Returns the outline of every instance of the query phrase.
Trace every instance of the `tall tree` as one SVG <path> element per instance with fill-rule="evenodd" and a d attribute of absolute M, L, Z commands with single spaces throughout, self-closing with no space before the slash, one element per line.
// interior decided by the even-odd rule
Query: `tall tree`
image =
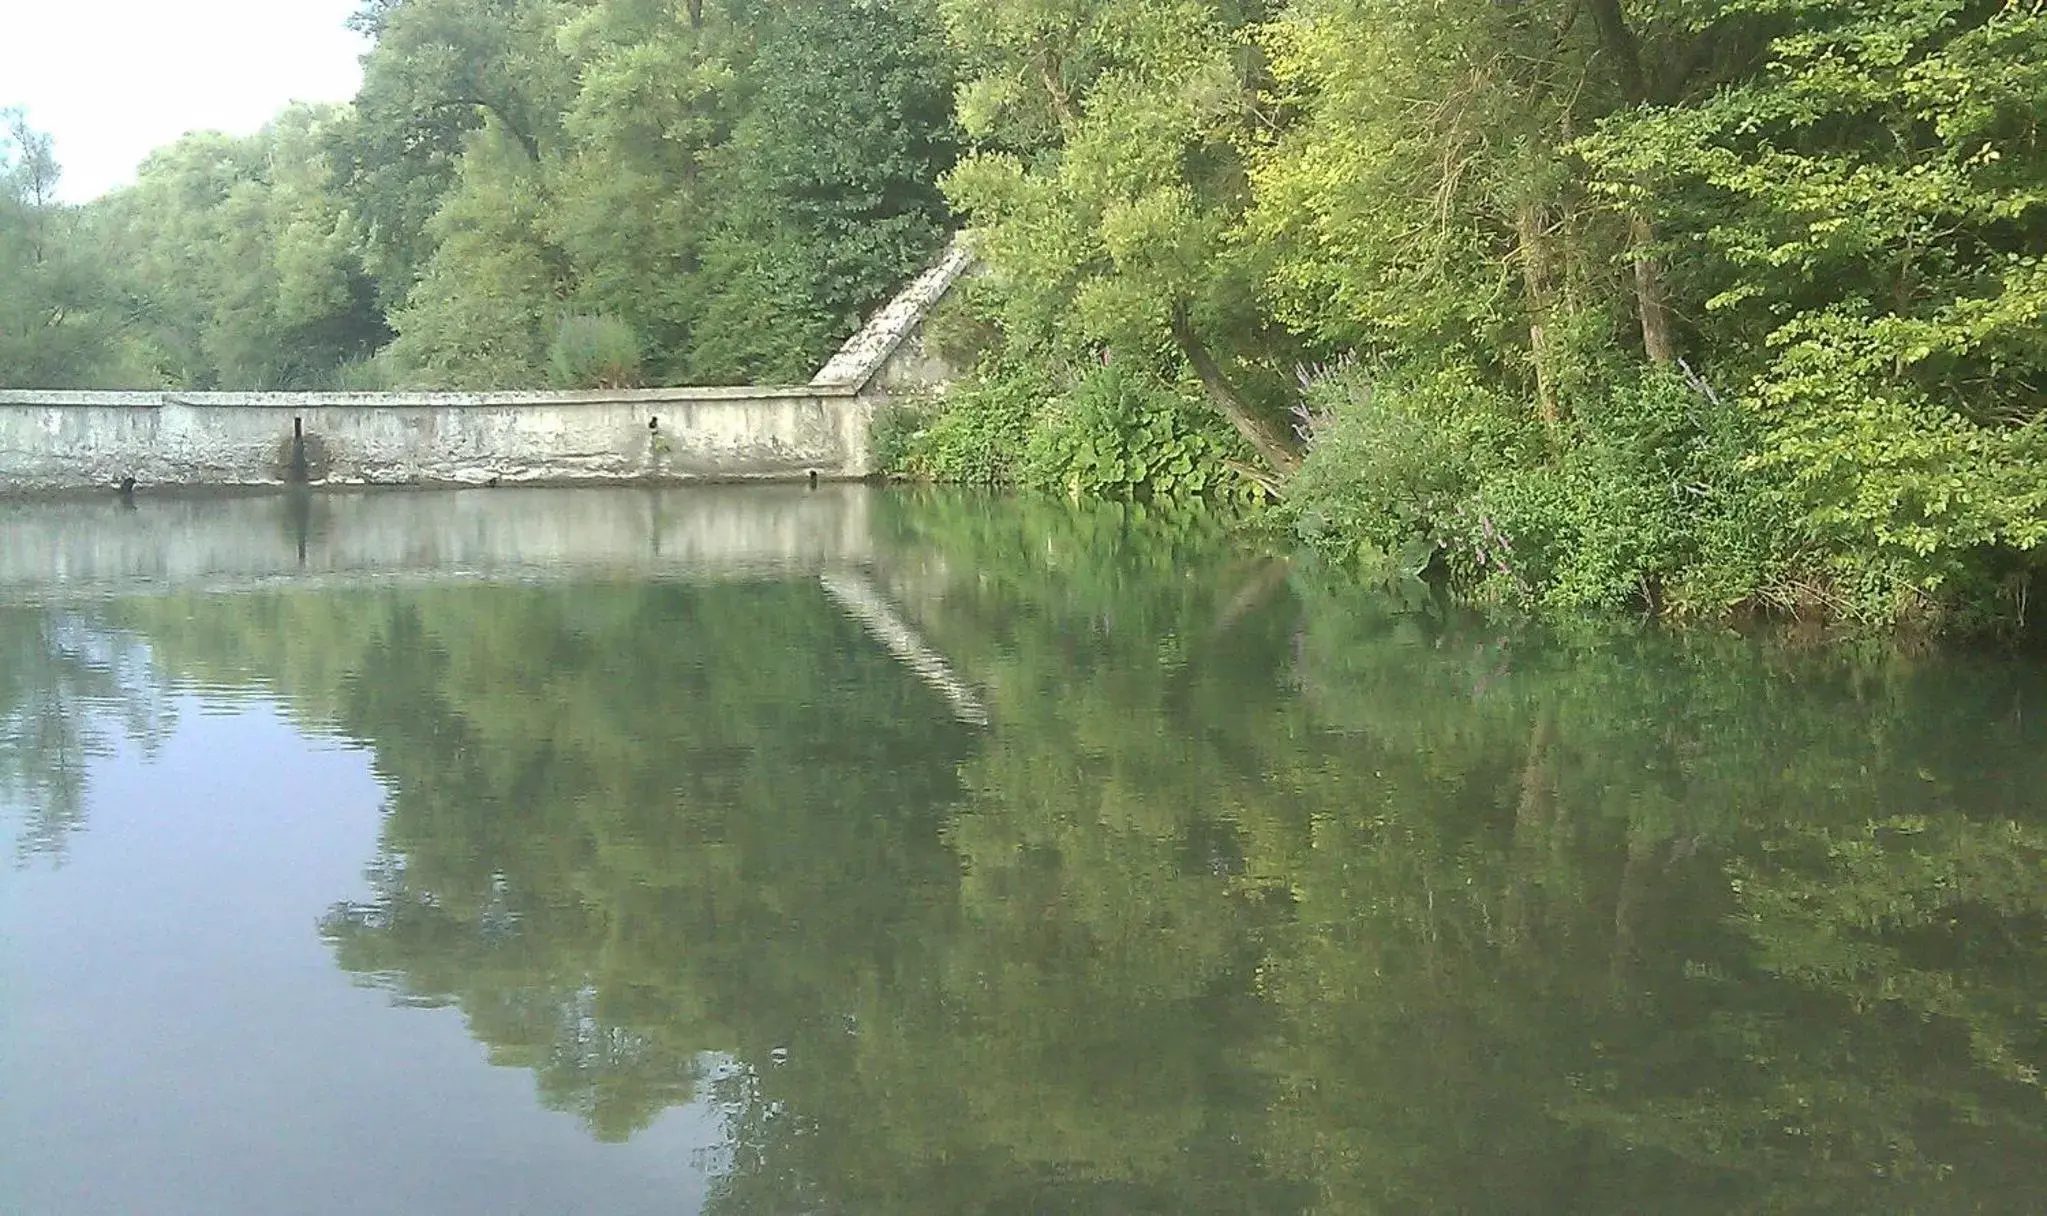
<path fill-rule="evenodd" d="M 390 337 L 355 253 L 327 153 L 336 135 L 354 124 L 348 110 L 329 107 L 292 107 L 252 138 L 195 133 L 156 153 L 143 165 L 134 184 L 94 203 L 90 211 L 107 267 L 135 302 L 137 359 L 149 362 L 153 381 L 192 388 L 299 388 L 331 385 L 339 365 L 367 356 Z"/>
<path fill-rule="evenodd" d="M 1246 393 L 1233 361 L 1268 354 L 1258 340 L 1266 335 L 1255 291 L 1258 251 L 1232 238 L 1250 194 L 1242 151 L 1268 117 L 1256 103 L 1263 61 L 1248 37 L 1264 6 L 1219 0 L 996 3 L 991 0 L 952 0 L 944 5 L 948 27 L 967 64 L 960 117 L 982 148 L 948 178 L 948 192 L 979 233 L 987 256 L 1010 277 L 1008 320 L 1022 334 L 1109 344 L 1139 357 L 1168 352 L 1195 374 L 1207 400 L 1275 474 L 1290 472 L 1299 462 L 1285 427 Z"/>
<path fill-rule="evenodd" d="M 81 229 L 81 213 L 60 201 L 57 192 L 61 172 L 50 137 L 32 128 L 19 109 L 0 109 L 0 387 L 78 387 L 98 384 L 115 362 L 112 347 L 119 333 L 118 312 L 101 267 Z"/>

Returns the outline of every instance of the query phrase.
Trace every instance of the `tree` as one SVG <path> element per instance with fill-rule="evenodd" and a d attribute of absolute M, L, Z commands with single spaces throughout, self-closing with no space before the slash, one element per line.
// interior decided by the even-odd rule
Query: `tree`
<path fill-rule="evenodd" d="M 111 350 L 120 329 L 111 291 L 80 230 L 81 216 L 57 198 L 60 170 L 50 138 L 30 127 L 20 109 L 0 109 L 0 385 L 15 387 L 81 387 L 98 383 L 115 360 Z"/>
<path fill-rule="evenodd" d="M 1225 359 L 1234 354 L 1260 355 L 1261 320 L 1249 285 L 1256 280 L 1256 253 L 1232 238 L 1248 197 L 1242 151 L 1262 121 L 1255 94 L 1263 68 L 1246 35 L 1261 15 L 1259 7 L 1200 1 L 1010 4 L 957 0 L 944 6 L 948 27 L 968 66 L 960 118 L 982 148 L 948 177 L 947 192 L 978 232 L 984 253 L 1007 279 L 1006 321 L 1026 342 L 1049 348 L 1103 342 L 1142 359 L 1170 351 L 1192 371 L 1206 399 L 1275 475 L 1291 472 L 1299 462 L 1284 427 L 1240 385 Z"/>
<path fill-rule="evenodd" d="M 1695 258 L 1699 325 L 1732 367 L 1753 378 L 1748 391 L 1770 431 L 1758 461 L 1778 479 L 1814 564 L 1892 604 L 1974 583 L 1977 598 L 1997 579 L 2025 571 L 2047 539 L 2047 492 L 2040 487 L 2041 421 L 2047 414 L 2047 350 L 2037 318 L 2047 314 L 2047 275 L 2038 258 L 2047 227 L 2038 187 L 2047 174 L 2040 120 L 2047 111 L 2047 16 L 2031 5 L 1883 4 L 1851 11 L 1789 0 L 1758 7 L 1775 28 L 1763 69 L 1693 105 L 1651 107 L 1614 115 L 1582 144 L 1600 190 L 1654 212 Z"/>
<path fill-rule="evenodd" d="M 93 203 L 89 213 L 107 272 L 134 301 L 136 358 L 152 364 L 150 380 L 182 387 L 242 389 L 319 387 L 331 384 L 340 364 L 366 357 L 390 337 L 349 238 L 327 155 L 331 141 L 354 124 L 349 111 L 326 107 L 293 107 L 252 138 L 194 134 L 150 156 L 133 184 Z"/>
<path fill-rule="evenodd" d="M 805 380 L 873 309 L 938 255 L 951 224 L 936 182 L 956 158 L 950 63 L 932 12 L 920 3 L 833 4 L 798 2 L 765 19 L 748 73 L 754 85 L 745 114 L 719 158 L 718 215 L 706 243 L 704 273 L 712 285 L 689 362 L 694 380 Z"/>

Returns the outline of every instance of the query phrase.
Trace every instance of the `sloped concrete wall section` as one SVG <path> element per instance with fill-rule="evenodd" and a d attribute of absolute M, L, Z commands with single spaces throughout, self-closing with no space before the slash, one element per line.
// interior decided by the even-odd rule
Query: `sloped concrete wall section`
<path fill-rule="evenodd" d="M 118 487 L 236 487 L 390 485 L 610 484 L 858 479 L 873 471 L 869 431 L 876 410 L 891 394 L 944 375 L 943 369 L 919 355 L 921 324 L 972 260 L 964 244 L 955 244 L 946 257 L 879 312 L 808 385 L 587 392 L 401 393 L 217 393 L 0 390 L 0 495 L 43 494 Z"/>
<path fill-rule="evenodd" d="M 927 318 L 975 262 L 971 248 L 965 237 L 958 237 L 935 265 L 914 281 L 854 335 L 811 381 L 812 387 L 850 389 L 873 397 L 904 389 L 928 387 L 952 375 L 952 370 L 925 350 L 921 334 Z"/>

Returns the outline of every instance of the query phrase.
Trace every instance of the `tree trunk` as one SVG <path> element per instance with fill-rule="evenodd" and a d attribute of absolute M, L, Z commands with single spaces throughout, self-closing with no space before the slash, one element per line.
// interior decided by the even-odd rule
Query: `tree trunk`
<path fill-rule="evenodd" d="M 1049 104 L 1063 133 L 1070 136 L 1079 123 L 1079 116 L 1062 80 L 1062 61 L 1051 49 L 1042 49 L 1037 64 L 1041 81 L 1047 92 Z"/>
<path fill-rule="evenodd" d="M 1591 0 L 1590 7 L 1602 49 L 1609 58 L 1624 100 L 1630 105 L 1638 105 L 1647 100 L 1648 89 L 1638 41 L 1623 12 L 1621 0 Z"/>
<path fill-rule="evenodd" d="M 1551 259 L 1542 215 L 1534 202 L 1524 202 L 1516 212 L 1516 226 L 1520 249 L 1520 260 L 1529 317 L 1528 326 L 1536 383 L 1538 411 L 1545 424 L 1554 427 L 1560 418 L 1556 389 L 1555 354 L 1551 337 L 1551 323 L 1554 299 Z"/>
<path fill-rule="evenodd" d="M 1676 358 L 1664 268 L 1649 252 L 1655 241 L 1654 228 L 1647 216 L 1638 211 L 1630 215 L 1629 243 L 1632 252 L 1638 309 L 1647 359 L 1658 365 L 1672 365 Z M 1628 23 L 1620 0 L 1589 0 L 1602 50 L 1611 62 L 1623 99 L 1632 107 L 1650 102 L 1650 80 L 1643 64 L 1639 40 Z"/>
<path fill-rule="evenodd" d="M 1675 363 L 1676 357 L 1664 270 L 1660 262 L 1649 252 L 1655 240 L 1654 228 L 1646 217 L 1638 212 L 1631 217 L 1630 242 L 1633 252 L 1635 285 L 1645 353 L 1652 363 L 1667 366 Z"/>
<path fill-rule="evenodd" d="M 1173 336 L 1195 372 L 1210 403 L 1259 454 L 1272 473 L 1283 479 L 1299 469 L 1300 460 L 1277 425 L 1257 413 L 1228 380 L 1219 364 L 1196 333 L 1184 306 L 1175 307 L 1171 322 Z"/>

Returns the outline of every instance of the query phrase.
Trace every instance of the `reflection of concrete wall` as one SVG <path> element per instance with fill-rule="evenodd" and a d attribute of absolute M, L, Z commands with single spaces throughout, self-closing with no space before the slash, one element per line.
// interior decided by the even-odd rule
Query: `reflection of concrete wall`
<path fill-rule="evenodd" d="M 334 581 L 357 583 L 386 578 L 538 578 L 629 573 L 636 577 L 810 572 L 871 559 L 870 492 L 851 486 L 670 489 L 523 489 L 440 494 L 397 491 L 351 491 L 194 498 L 141 498 L 131 510 L 112 499 L 0 503 L 0 598 L 49 598 L 101 592 Z"/>
<path fill-rule="evenodd" d="M 792 387 L 572 393 L 409 394 L 266 393 L 262 394 L 100 393 L 0 390 L 0 492 L 30 493 L 114 486 L 129 477 L 141 485 L 272 486 L 298 481 L 321 484 L 599 483 L 761 479 L 844 478 L 865 475 L 868 406 L 851 387 Z"/>

